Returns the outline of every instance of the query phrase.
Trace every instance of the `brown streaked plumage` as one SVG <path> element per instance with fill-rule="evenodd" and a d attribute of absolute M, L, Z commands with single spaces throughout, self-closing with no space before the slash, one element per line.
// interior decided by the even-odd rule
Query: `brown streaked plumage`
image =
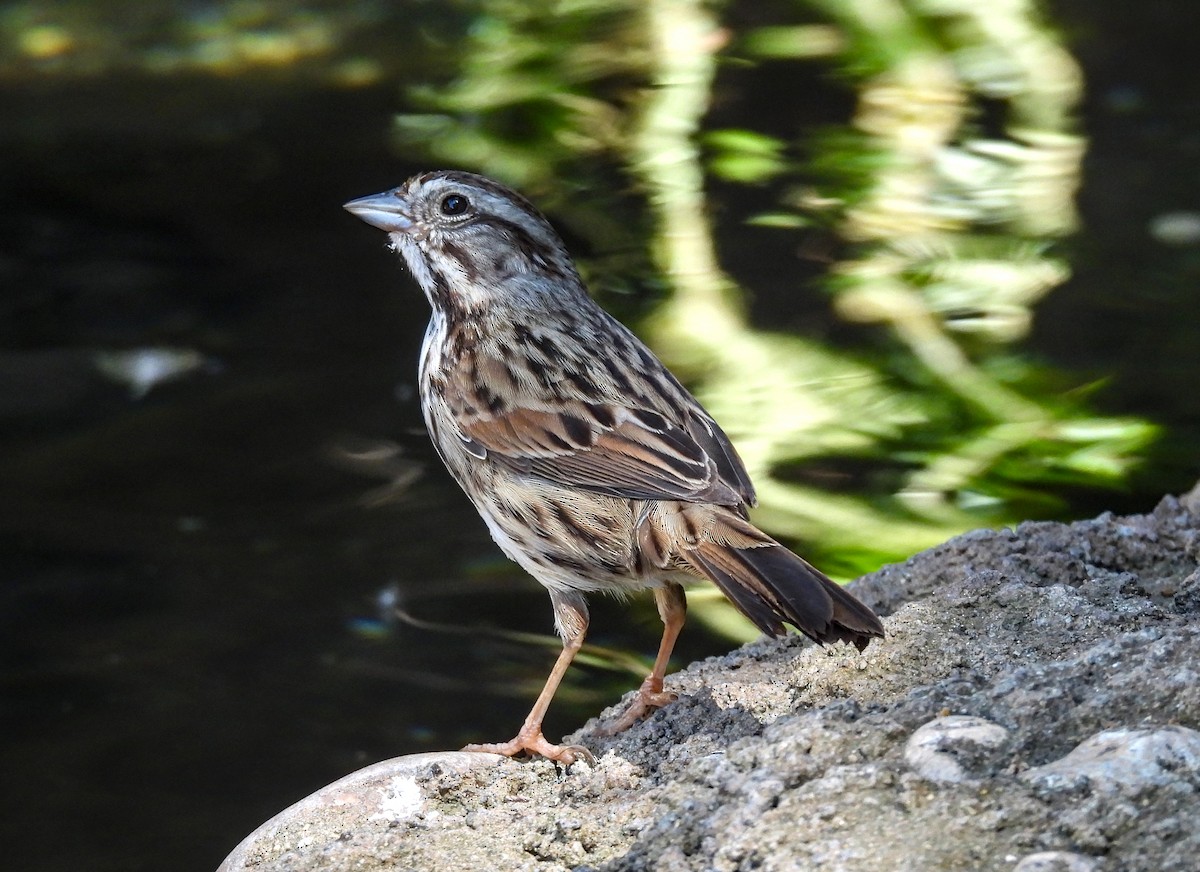
<path fill-rule="evenodd" d="M 543 691 L 514 740 L 468 748 L 510 755 L 526 751 L 569 762 L 587 751 L 552 744 L 542 736 L 541 721 L 560 680 L 582 644 L 589 623 L 584 593 L 653 590 L 665 630 L 656 661 L 635 703 L 614 727 L 621 730 L 675 697 L 663 691 L 663 676 L 687 609 L 681 580 L 707 577 L 763 632 L 780 636 L 788 623 L 819 643 L 843 641 L 862 649 L 884 630 L 869 608 L 749 522 L 747 511 L 756 498 L 746 470 L 720 427 L 642 342 L 590 299 L 558 235 L 542 215 L 520 195 L 482 176 L 443 170 L 415 176 L 399 188 L 346 203 L 347 210 L 387 233 L 431 303 L 433 313 L 425 336 L 420 367 L 420 390 L 427 427 L 443 461 L 477 508 L 500 548 L 548 589 L 564 647 Z"/>

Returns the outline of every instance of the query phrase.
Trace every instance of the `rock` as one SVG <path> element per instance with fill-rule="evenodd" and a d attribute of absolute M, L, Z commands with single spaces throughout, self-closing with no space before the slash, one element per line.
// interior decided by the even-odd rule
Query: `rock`
<path fill-rule="evenodd" d="M 1058 789 L 1085 783 L 1088 789 L 1128 793 L 1135 798 L 1147 789 L 1177 787 L 1184 790 L 1200 791 L 1200 732 L 1177 726 L 1167 726 L 1155 729 L 1119 729 L 1105 731 L 1090 737 L 1061 759 L 1027 771 L 1022 778 L 1036 785 Z"/>
<path fill-rule="evenodd" d="M 1192 573 L 1182 581 L 1173 599 L 1176 610 L 1193 614 L 1200 613 L 1200 570 Z"/>
<path fill-rule="evenodd" d="M 798 637 L 758 641 L 667 678 L 680 700 L 617 737 L 601 737 L 594 721 L 564 741 L 586 745 L 596 754 L 596 765 L 503 760 L 483 756 L 427 755 L 390 761 L 338 782 L 264 825 L 229 857 L 221 871 L 308 872 L 358 869 L 699 870 L 912 870 L 935 869 L 1160 872 L 1194 870 L 1200 851 L 1200 734 L 1200 615 L 1194 593 L 1200 560 L 1200 523 L 1193 499 L 1166 498 L 1151 514 L 1071 524 L 1028 523 L 1013 531 L 976 531 L 858 581 L 855 592 L 887 612 L 887 638 L 859 653 L 845 646 L 817 648 Z"/>
<path fill-rule="evenodd" d="M 1013 872 L 1096 872 L 1100 867 L 1100 860 L 1086 855 L 1063 851 L 1038 852 L 1027 856 L 1014 867 Z"/>
<path fill-rule="evenodd" d="M 987 761 L 994 758 L 994 752 L 1006 743 L 1009 733 L 1005 728 L 982 718 L 967 716 L 948 716 L 936 719 L 918 728 L 906 744 L 904 751 L 905 762 L 919 775 L 929 781 L 948 783 L 973 780 L 967 769 L 974 771 Z"/>
<path fill-rule="evenodd" d="M 495 755 L 446 752 L 409 755 L 374 764 L 334 782 L 279 813 L 250 834 L 221 864 L 218 872 L 237 872 L 257 867 L 266 859 L 281 859 L 313 845 L 327 846 L 361 842 L 404 822 L 436 820 L 439 813 L 427 795 L 428 786 L 445 772 L 464 773 L 474 768 L 494 766 L 504 759 Z"/>

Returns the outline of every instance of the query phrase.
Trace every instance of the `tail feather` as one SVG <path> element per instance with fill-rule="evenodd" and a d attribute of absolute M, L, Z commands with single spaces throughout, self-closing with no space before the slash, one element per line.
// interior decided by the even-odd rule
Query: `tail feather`
<path fill-rule="evenodd" d="M 843 641 L 863 650 L 873 638 L 884 636 L 883 626 L 872 610 L 806 561 L 772 540 L 763 544 L 740 548 L 713 541 L 703 541 L 679 555 L 683 560 L 712 581 L 761 631 L 774 636 L 783 635 L 786 622 L 819 643 Z"/>

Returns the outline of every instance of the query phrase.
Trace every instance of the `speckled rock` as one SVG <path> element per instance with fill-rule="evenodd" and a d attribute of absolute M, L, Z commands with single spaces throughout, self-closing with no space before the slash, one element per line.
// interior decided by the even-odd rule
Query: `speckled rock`
<path fill-rule="evenodd" d="M 1165 499 L 1152 514 L 971 533 L 858 581 L 855 592 L 887 614 L 887 638 L 861 654 L 845 647 L 819 649 L 796 637 L 759 641 L 668 677 L 680 700 L 617 737 L 600 737 L 594 721 L 566 740 L 592 748 L 596 764 L 481 759 L 477 766 L 451 764 L 461 756 L 393 762 L 361 783 L 368 796 L 359 797 L 354 775 L 317 794 L 341 799 L 294 806 L 241 845 L 221 872 L 395 869 L 605 870 L 899 870 L 960 869 L 1035 872 L 1166 872 L 1195 870 L 1200 851 L 1200 785 L 1195 764 L 1200 715 L 1200 610 L 1195 607 L 1200 548 L 1200 499 L 1193 495 Z M 386 767 L 406 773 L 397 783 Z"/>
<path fill-rule="evenodd" d="M 447 752 L 409 755 L 374 764 L 330 784 L 279 813 L 250 834 L 222 863 L 218 872 L 255 868 L 268 859 L 275 862 L 286 862 L 289 855 L 302 853 L 311 846 L 331 846 L 362 838 L 367 833 L 384 831 L 410 820 L 435 821 L 441 812 L 429 793 L 429 787 L 446 771 L 463 774 L 473 769 L 490 767 L 500 763 L 503 758 L 493 755 Z"/>
<path fill-rule="evenodd" d="M 996 752 L 1004 746 L 1009 736 L 1008 729 L 985 719 L 971 716 L 947 716 L 938 718 L 918 728 L 909 739 L 904 749 L 904 759 L 913 771 L 929 781 L 946 783 L 971 781 L 973 776 L 969 773 L 994 759 Z"/>

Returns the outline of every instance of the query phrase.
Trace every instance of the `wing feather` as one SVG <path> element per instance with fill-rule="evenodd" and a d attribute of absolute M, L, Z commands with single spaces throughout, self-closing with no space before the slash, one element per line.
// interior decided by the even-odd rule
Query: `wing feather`
<path fill-rule="evenodd" d="M 633 395 L 599 372 L 565 370 L 553 385 L 535 384 L 531 379 L 500 378 L 505 366 L 478 344 L 470 350 L 471 364 L 453 368 L 445 385 L 447 403 L 466 448 L 478 457 L 480 452 L 507 468 L 562 485 L 629 499 L 710 502 L 736 507 L 754 504 L 755 496 L 747 472 L 727 436 L 701 406 L 660 364 L 653 376 L 655 390 Z M 478 381 L 481 372 L 488 372 L 491 390 L 502 384 L 509 388 L 501 395 L 480 396 Z M 630 372 L 619 384 L 631 387 L 639 382 Z M 614 386 L 610 391 L 596 386 L 605 384 Z"/>
<path fill-rule="evenodd" d="M 721 478 L 718 464 L 686 430 L 664 421 L 658 428 L 647 425 L 646 420 L 663 419 L 653 413 L 644 416 L 628 408 L 606 406 L 599 417 L 583 406 L 562 413 L 518 408 L 459 422 L 465 439 L 487 451 L 490 458 L 516 471 L 535 475 L 557 483 L 629 499 L 669 499 L 700 500 L 732 505 L 743 503 L 743 498 Z"/>

